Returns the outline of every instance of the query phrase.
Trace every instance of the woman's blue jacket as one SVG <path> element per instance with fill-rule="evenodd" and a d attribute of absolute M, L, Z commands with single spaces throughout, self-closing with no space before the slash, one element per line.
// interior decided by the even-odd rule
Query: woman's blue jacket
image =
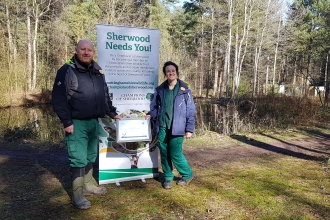
<path fill-rule="evenodd" d="M 187 84 L 180 80 L 178 80 L 179 86 L 179 90 L 174 100 L 172 128 L 172 135 L 177 136 L 184 136 L 186 132 L 194 133 L 195 124 L 195 117 L 196 109 L 191 90 L 188 88 Z M 151 118 L 154 125 L 153 127 L 153 131 L 156 135 L 159 131 L 160 119 L 162 108 L 163 99 L 164 87 L 167 83 L 167 80 L 159 86 L 156 89 L 151 102 L 149 115 L 151 115 Z"/>

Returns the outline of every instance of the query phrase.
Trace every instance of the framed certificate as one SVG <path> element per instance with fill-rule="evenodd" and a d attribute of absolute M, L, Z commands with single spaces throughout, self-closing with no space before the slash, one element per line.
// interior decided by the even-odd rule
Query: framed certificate
<path fill-rule="evenodd" d="M 116 142 L 120 143 L 121 142 L 135 142 L 146 141 L 150 141 L 152 140 L 151 131 L 150 119 L 138 118 L 127 118 L 129 119 L 123 118 L 125 119 L 116 120 Z"/>

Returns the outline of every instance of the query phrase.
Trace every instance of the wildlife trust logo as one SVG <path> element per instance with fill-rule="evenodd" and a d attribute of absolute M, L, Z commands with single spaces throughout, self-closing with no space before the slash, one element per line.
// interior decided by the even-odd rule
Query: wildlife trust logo
<path fill-rule="evenodd" d="M 146 95 L 146 99 L 150 101 L 152 101 L 154 97 L 154 94 L 152 93 L 147 93 Z"/>

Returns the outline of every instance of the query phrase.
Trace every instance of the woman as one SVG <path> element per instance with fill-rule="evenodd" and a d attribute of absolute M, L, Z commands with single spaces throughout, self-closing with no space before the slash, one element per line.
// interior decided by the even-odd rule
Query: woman
<path fill-rule="evenodd" d="M 191 137 L 195 126 L 195 106 L 191 91 L 186 84 L 178 78 L 179 74 L 178 67 L 175 63 L 168 61 L 163 65 L 163 72 L 167 80 L 157 87 L 151 103 L 151 109 L 146 118 L 151 118 L 154 123 L 154 133 L 158 135 L 158 139 L 161 158 L 161 164 L 165 180 L 162 184 L 163 188 L 168 189 L 172 188 L 172 182 L 174 177 L 173 172 L 172 162 L 182 177 L 182 179 L 176 182 L 179 185 L 187 185 L 193 178 L 193 174 L 189 165 L 182 152 L 182 146 L 184 135 L 187 139 Z"/>

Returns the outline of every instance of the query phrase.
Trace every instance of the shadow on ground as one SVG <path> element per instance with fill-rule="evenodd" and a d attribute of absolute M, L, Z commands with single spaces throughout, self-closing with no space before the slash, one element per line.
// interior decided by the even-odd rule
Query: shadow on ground
<path fill-rule="evenodd" d="M 271 152 L 275 153 L 294 157 L 307 160 L 320 161 L 324 161 L 324 159 L 329 157 L 329 152 L 330 147 L 329 143 L 330 135 L 320 132 L 316 130 L 305 130 L 308 134 L 313 135 L 313 138 L 309 139 L 298 140 L 294 140 L 286 141 L 276 137 L 266 134 L 261 133 L 261 135 L 274 140 L 274 144 L 270 144 L 240 135 L 231 135 L 230 137 L 245 144 L 265 150 Z"/>

